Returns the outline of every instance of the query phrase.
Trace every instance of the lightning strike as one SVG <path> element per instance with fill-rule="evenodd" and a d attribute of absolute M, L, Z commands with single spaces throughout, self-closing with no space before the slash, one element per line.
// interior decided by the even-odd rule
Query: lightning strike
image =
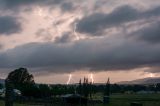
<path fill-rule="evenodd" d="M 74 24 L 74 28 L 73 32 L 76 38 L 76 40 L 80 40 L 80 38 L 77 33 L 76 31 L 77 27 L 77 23 Z"/>
<path fill-rule="evenodd" d="M 38 15 L 40 16 L 44 16 L 42 17 L 46 16 L 43 14 L 43 9 L 42 9 L 38 7 Z"/>
<path fill-rule="evenodd" d="M 72 74 L 70 74 L 68 80 L 66 84 L 68 85 L 68 83 L 69 85 L 72 78 Z"/>
<path fill-rule="evenodd" d="M 154 75 L 153 73 L 150 73 L 150 76 L 151 78 L 155 76 Z"/>
<path fill-rule="evenodd" d="M 38 7 L 37 6 L 37 11 L 38 9 L 37 14 L 41 17 L 47 18 L 52 22 L 53 20 L 53 25 L 55 26 L 57 34 L 58 34 L 59 37 L 61 34 L 60 28 L 57 26 L 57 19 L 56 21 L 57 16 L 56 18 L 51 16 L 47 15 L 42 8 Z"/>
<path fill-rule="evenodd" d="M 94 80 L 92 72 L 90 75 L 91 82 L 94 83 Z"/>
<path fill-rule="evenodd" d="M 73 29 L 73 33 L 76 38 L 76 40 L 80 40 L 80 38 L 76 31 L 77 29 L 77 22 L 75 22 L 74 25 Z M 81 6 L 78 6 L 78 13 L 77 11 L 78 15 L 76 13 L 76 16 L 71 16 L 74 17 L 74 18 L 79 20 L 80 18 L 79 13 L 80 15 L 81 10 Z"/>

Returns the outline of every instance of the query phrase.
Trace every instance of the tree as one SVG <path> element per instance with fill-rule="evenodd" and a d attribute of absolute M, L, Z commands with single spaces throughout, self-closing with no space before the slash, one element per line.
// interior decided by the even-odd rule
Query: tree
<path fill-rule="evenodd" d="M 82 87 L 81 78 L 79 81 L 78 92 L 81 96 L 82 94 Z"/>
<path fill-rule="evenodd" d="M 21 91 L 23 96 L 25 96 L 30 97 L 30 96 L 34 97 L 39 95 L 38 88 L 37 89 L 36 85 L 34 81 L 34 78 L 32 74 L 29 74 L 28 70 L 25 68 L 20 68 L 15 70 L 11 72 L 10 72 L 6 80 L 7 81 L 11 83 L 12 85 L 13 83 L 13 88 L 16 89 L 20 90 Z"/>
<path fill-rule="evenodd" d="M 39 88 L 40 92 L 42 98 L 49 97 L 51 96 L 51 92 L 50 87 L 46 84 L 39 84 Z"/>
<path fill-rule="evenodd" d="M 4 88 L 3 84 L 0 83 L 0 89 Z"/>
<path fill-rule="evenodd" d="M 159 91 L 160 91 L 160 83 L 157 83 L 156 86 L 156 90 Z"/>
<path fill-rule="evenodd" d="M 109 77 L 105 87 L 104 95 L 109 96 L 110 94 L 110 80 Z"/>
<path fill-rule="evenodd" d="M 21 68 L 17 69 L 13 71 L 10 73 L 9 74 L 7 78 L 9 80 L 13 83 L 15 88 L 23 84 L 34 84 L 34 79 L 32 74 L 29 74 L 28 70 L 25 68 Z"/>
<path fill-rule="evenodd" d="M 89 87 L 88 78 L 84 78 L 83 87 L 83 93 L 84 97 L 88 98 L 89 94 Z"/>

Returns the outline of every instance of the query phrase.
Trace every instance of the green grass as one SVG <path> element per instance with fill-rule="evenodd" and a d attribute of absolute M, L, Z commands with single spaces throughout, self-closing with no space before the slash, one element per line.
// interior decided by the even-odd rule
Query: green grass
<path fill-rule="evenodd" d="M 130 106 L 130 103 L 133 102 L 139 102 L 143 104 L 143 106 L 160 106 L 160 94 L 122 94 L 124 95 L 120 94 L 118 95 L 112 95 L 111 97 L 111 101 L 109 106 Z"/>
<path fill-rule="evenodd" d="M 115 95 L 111 95 L 111 97 L 110 104 L 106 105 L 100 104 L 89 105 L 92 106 L 130 106 L 130 103 L 133 102 L 138 102 L 143 103 L 143 106 L 160 106 L 160 94 L 113 94 Z M 19 104 L 15 103 L 14 106 L 40 106 L 40 105 L 33 105 L 23 104 Z M 94 99 L 101 99 L 102 101 L 102 95 L 100 94 L 96 94 L 95 96 L 94 94 Z M 4 102 L 2 101 L 0 101 L 0 106 L 4 106 Z M 44 106 L 42 104 L 41 106 Z M 51 106 L 53 105 L 48 105 Z"/>
<path fill-rule="evenodd" d="M 109 106 L 130 106 L 130 103 L 135 102 L 139 102 L 143 104 L 143 106 L 160 106 L 160 94 L 113 94 L 115 95 L 111 95 L 110 104 L 105 106 Z M 94 99 L 98 99 L 102 100 L 102 97 L 104 97 L 100 94 L 96 94 L 95 96 L 94 94 Z M 95 105 L 93 106 L 103 106 L 105 105 L 99 104 Z"/>
<path fill-rule="evenodd" d="M 4 102 L 2 101 L 0 101 L 0 106 L 4 106 Z"/>

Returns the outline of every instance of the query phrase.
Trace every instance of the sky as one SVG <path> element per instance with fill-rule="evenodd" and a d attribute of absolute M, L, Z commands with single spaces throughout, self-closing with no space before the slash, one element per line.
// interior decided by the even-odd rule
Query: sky
<path fill-rule="evenodd" d="M 78 82 L 80 78 L 88 77 L 90 81 L 94 81 L 96 83 L 101 83 L 106 82 L 108 77 L 110 77 L 112 84 L 120 81 L 131 80 L 148 77 L 160 77 L 160 29 L 160 0 L 84 0 L 0 0 L 0 78 L 5 78 L 8 74 L 10 72 L 20 67 L 24 67 L 28 69 L 29 72 L 33 74 L 36 82 L 41 83 L 67 83 L 70 75 L 70 83 L 74 83 Z"/>

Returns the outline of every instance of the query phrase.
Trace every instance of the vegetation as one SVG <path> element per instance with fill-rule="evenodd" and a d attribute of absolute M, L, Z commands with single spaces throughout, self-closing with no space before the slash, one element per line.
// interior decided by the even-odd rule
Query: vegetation
<path fill-rule="evenodd" d="M 111 97 L 111 101 L 110 104 L 105 105 L 108 106 L 130 106 L 130 103 L 133 102 L 139 102 L 143 104 L 143 106 L 160 106 L 160 94 L 115 94 L 113 95 L 112 93 Z M 42 104 L 37 103 L 39 104 L 26 103 L 22 104 L 24 103 L 20 104 L 22 103 L 15 103 L 15 105 L 13 106 L 28 106 L 29 104 L 33 106 L 44 106 L 43 102 Z M 102 94 L 96 94 L 93 96 L 97 97 L 95 96 L 99 97 L 96 99 L 102 99 Z M 96 103 L 98 104 L 94 104 L 94 106 L 106 106 L 101 103 Z M 0 101 L 0 106 L 4 106 L 4 102 L 2 101 Z M 91 106 L 93 105 L 89 105 L 87 106 Z M 48 105 L 51 106 L 53 105 Z M 54 104 L 53 106 L 55 106 Z"/>
<path fill-rule="evenodd" d="M 13 82 L 11 83 L 13 83 L 15 87 L 19 87 L 19 85 L 26 84 L 34 84 L 34 78 L 32 74 L 29 74 L 28 70 L 25 68 L 21 68 L 17 69 L 13 71 L 10 73 L 9 74 L 7 78 L 9 80 Z"/>
<path fill-rule="evenodd" d="M 104 95 L 106 96 L 110 96 L 110 80 L 109 77 L 104 90 Z"/>
<path fill-rule="evenodd" d="M 4 88 L 3 84 L 0 83 L 0 89 Z"/>
<path fill-rule="evenodd" d="M 67 85 L 61 85 L 59 84 L 55 85 L 41 84 L 37 84 L 34 82 L 34 78 L 32 74 L 30 74 L 26 68 L 20 68 L 15 70 L 8 75 L 7 80 L 11 81 L 14 86 L 13 88 L 16 89 L 20 90 L 22 93 L 21 97 L 15 98 L 15 106 L 26 106 L 29 104 L 36 104 L 36 106 L 39 106 L 40 104 L 44 105 L 45 103 L 50 104 L 61 103 L 61 95 L 78 93 L 79 94 L 84 97 L 89 99 L 94 102 L 93 100 L 98 100 L 102 102 L 103 100 L 103 96 L 110 96 L 110 104 L 106 105 L 108 106 L 129 106 L 132 101 L 141 102 L 146 106 L 160 106 L 160 94 L 158 94 L 160 91 L 160 84 L 140 85 L 126 85 L 110 84 L 109 77 L 106 84 L 93 84 L 86 79 L 85 77 L 83 81 L 81 80 L 80 79 L 79 84 Z M 147 92 L 152 91 L 153 94 L 138 94 L 139 91 L 145 91 Z M 102 106 L 102 103 L 97 102 L 99 103 L 94 103 L 94 106 Z M 5 102 L 1 101 L 0 102 L 0 106 L 2 105 L 3 106 Z M 3 88 L 2 84 L 1 86 L 0 84 L 0 88 Z M 92 101 L 88 103 L 92 104 Z"/>
<path fill-rule="evenodd" d="M 104 93 L 104 95 L 109 95 L 115 93 L 127 93 L 125 92 L 134 93 L 140 91 L 152 91 L 156 92 L 160 91 L 160 84 L 142 85 L 124 85 L 110 84 L 109 79 L 108 80 L 106 84 L 107 85 L 99 84 L 101 85 L 96 85 L 89 82 L 87 78 L 83 78 L 85 79 L 82 81 L 80 80 L 78 85 L 62 85 L 56 84 L 58 85 L 39 84 L 35 84 L 33 75 L 29 73 L 27 69 L 25 68 L 19 68 L 10 73 L 9 74 L 7 78 L 9 80 L 14 84 L 14 88 L 19 90 L 22 92 L 22 96 L 29 97 L 39 98 L 43 98 L 54 97 L 66 94 L 72 94 L 76 92 L 77 93 L 87 98 L 90 97 L 91 99 L 93 95 L 99 93 Z M 1 88 L 2 88 L 1 84 L 0 87 Z"/>

